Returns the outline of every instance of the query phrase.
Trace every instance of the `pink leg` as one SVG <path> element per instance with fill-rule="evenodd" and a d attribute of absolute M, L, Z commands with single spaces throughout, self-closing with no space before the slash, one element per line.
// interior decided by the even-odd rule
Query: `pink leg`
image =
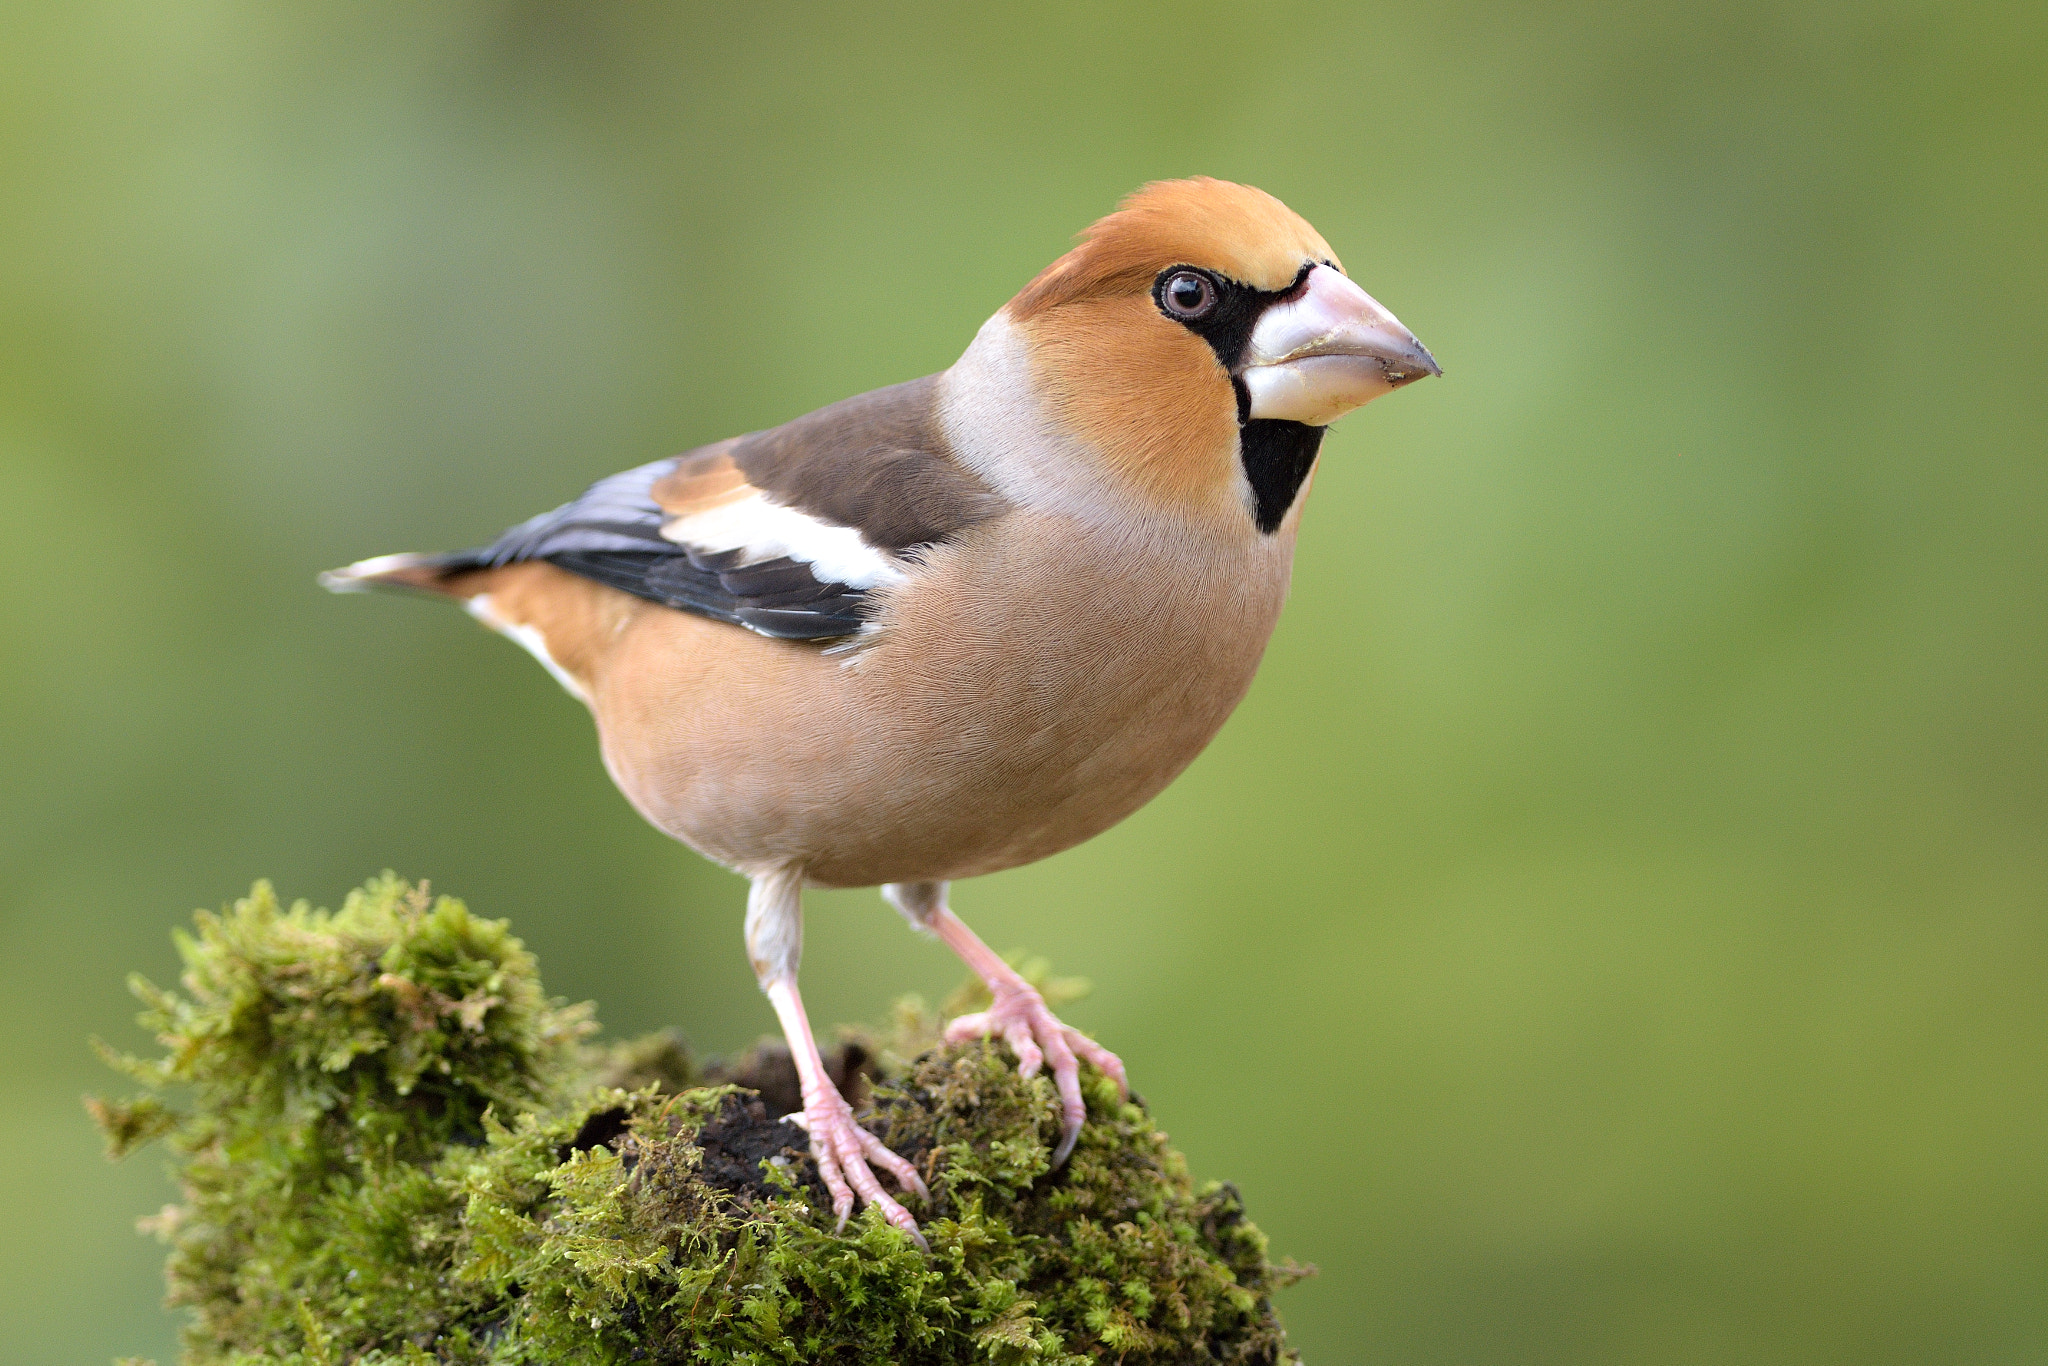
<path fill-rule="evenodd" d="M 1063 1135 L 1052 1159 L 1055 1168 L 1065 1162 L 1076 1144 L 1086 1113 L 1079 1085 L 1077 1054 L 1115 1080 L 1122 1095 L 1129 1096 L 1125 1067 L 1113 1053 L 1056 1018 L 1040 995 L 944 905 L 944 883 L 918 883 L 885 886 L 884 893 L 914 924 L 926 928 L 957 953 L 988 986 L 994 999 L 989 1010 L 958 1017 L 946 1027 L 947 1040 L 1000 1036 L 1017 1056 L 1021 1076 L 1033 1076 L 1049 1061 L 1062 1105 Z"/>
<path fill-rule="evenodd" d="M 914 1167 L 855 1122 L 849 1106 L 827 1074 L 797 988 L 796 977 L 801 948 L 801 873 L 796 869 L 780 869 L 754 876 L 745 929 L 749 955 L 764 991 L 777 1013 L 799 1074 L 804 1109 L 798 1122 L 809 1132 L 811 1152 L 842 1229 L 852 1209 L 856 1193 L 922 1246 L 929 1248 L 913 1217 L 882 1189 L 869 1164 L 887 1169 L 902 1189 L 928 1201 L 929 1193 Z"/>
<path fill-rule="evenodd" d="M 771 982 L 765 990 L 778 1015 L 798 1069 L 804 1105 L 800 1123 L 809 1133 L 812 1153 L 821 1178 L 832 1198 L 835 1215 L 842 1229 L 852 1209 L 856 1191 L 862 1200 L 881 1209 L 887 1220 L 929 1250 L 913 1216 L 882 1189 L 869 1164 L 876 1164 L 890 1172 L 902 1189 L 929 1201 L 929 1192 L 913 1166 L 854 1121 L 849 1106 L 827 1075 L 793 978 Z"/>

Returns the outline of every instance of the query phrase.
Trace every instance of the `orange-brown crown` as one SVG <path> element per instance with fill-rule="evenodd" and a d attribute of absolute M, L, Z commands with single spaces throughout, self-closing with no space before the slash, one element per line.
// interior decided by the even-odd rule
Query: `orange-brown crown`
<path fill-rule="evenodd" d="M 1080 244 L 1041 273 L 1003 310 L 1027 340 L 1040 393 L 1060 420 L 1085 439 L 1126 485 L 1161 503 L 1242 519 L 1237 400 L 1230 379 L 1208 342 L 1162 313 L 1151 294 L 1159 273 L 1174 265 L 1193 265 L 1263 291 L 1285 290 L 1310 262 L 1335 262 L 1334 254 L 1313 228 L 1274 197 L 1249 186 L 1202 177 L 1148 184 L 1084 232 Z"/>
<path fill-rule="evenodd" d="M 1008 304 L 1009 315 L 1018 322 L 1063 304 L 1107 295 L 1148 293 L 1158 272 L 1178 263 L 1200 266 L 1262 290 L 1281 290 L 1291 284 L 1305 261 L 1337 263 L 1334 252 L 1310 225 L 1273 196 L 1256 188 L 1206 177 L 1148 183 L 1125 198 L 1117 209 L 1080 233 L 1080 244 L 1044 270 Z"/>

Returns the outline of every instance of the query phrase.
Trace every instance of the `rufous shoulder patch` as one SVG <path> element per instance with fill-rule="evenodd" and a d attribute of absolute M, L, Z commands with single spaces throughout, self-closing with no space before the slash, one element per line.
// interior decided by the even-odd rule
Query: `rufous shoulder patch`
<path fill-rule="evenodd" d="M 758 493 L 729 453 L 732 441 L 725 441 L 676 458 L 673 468 L 652 483 L 649 493 L 656 505 L 671 519 L 692 516 L 734 503 Z"/>

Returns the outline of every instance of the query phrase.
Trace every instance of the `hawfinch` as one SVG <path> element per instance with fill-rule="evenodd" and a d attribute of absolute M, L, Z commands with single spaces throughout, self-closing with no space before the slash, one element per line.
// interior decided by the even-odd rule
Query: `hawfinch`
<path fill-rule="evenodd" d="M 803 887 L 877 886 L 900 913 L 951 947 L 989 986 L 992 1008 L 952 1022 L 948 1037 L 1000 1036 L 1027 1076 L 1049 1064 L 1065 1118 L 1055 1165 L 1071 1152 L 1085 1115 L 1077 1059 L 1125 1084 L 1118 1058 L 1055 1017 L 1038 994 L 947 908 L 948 882 L 1040 860 L 1106 830 L 1156 794 L 1196 757 L 1247 691 L 1287 592 L 1297 524 L 1327 424 L 1364 402 L 1440 369 L 1415 336 L 1346 275 L 1322 237 L 1274 197 L 1246 186 L 1200 177 L 1142 187 L 994 314 L 951 368 L 600 480 L 579 498 L 471 551 L 380 556 L 322 576 L 332 590 L 401 585 L 448 597 L 527 650 L 594 715 L 607 770 L 637 810 L 661 830 L 751 879 L 744 942 L 799 1068 L 810 1149 L 843 1224 L 857 1194 L 922 1243 L 915 1221 L 874 1173 L 925 1199 L 918 1172 L 858 1124 L 825 1070 L 797 988 Z"/>

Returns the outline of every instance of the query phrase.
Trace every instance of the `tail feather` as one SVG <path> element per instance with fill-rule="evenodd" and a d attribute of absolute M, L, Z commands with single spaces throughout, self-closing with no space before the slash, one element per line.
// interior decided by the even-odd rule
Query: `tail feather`
<path fill-rule="evenodd" d="M 393 589 L 421 591 L 441 596 L 462 596 L 451 588 L 451 580 L 463 570 L 478 567 L 461 556 L 402 553 L 374 557 L 319 574 L 318 583 L 330 591 L 340 593 Z"/>

